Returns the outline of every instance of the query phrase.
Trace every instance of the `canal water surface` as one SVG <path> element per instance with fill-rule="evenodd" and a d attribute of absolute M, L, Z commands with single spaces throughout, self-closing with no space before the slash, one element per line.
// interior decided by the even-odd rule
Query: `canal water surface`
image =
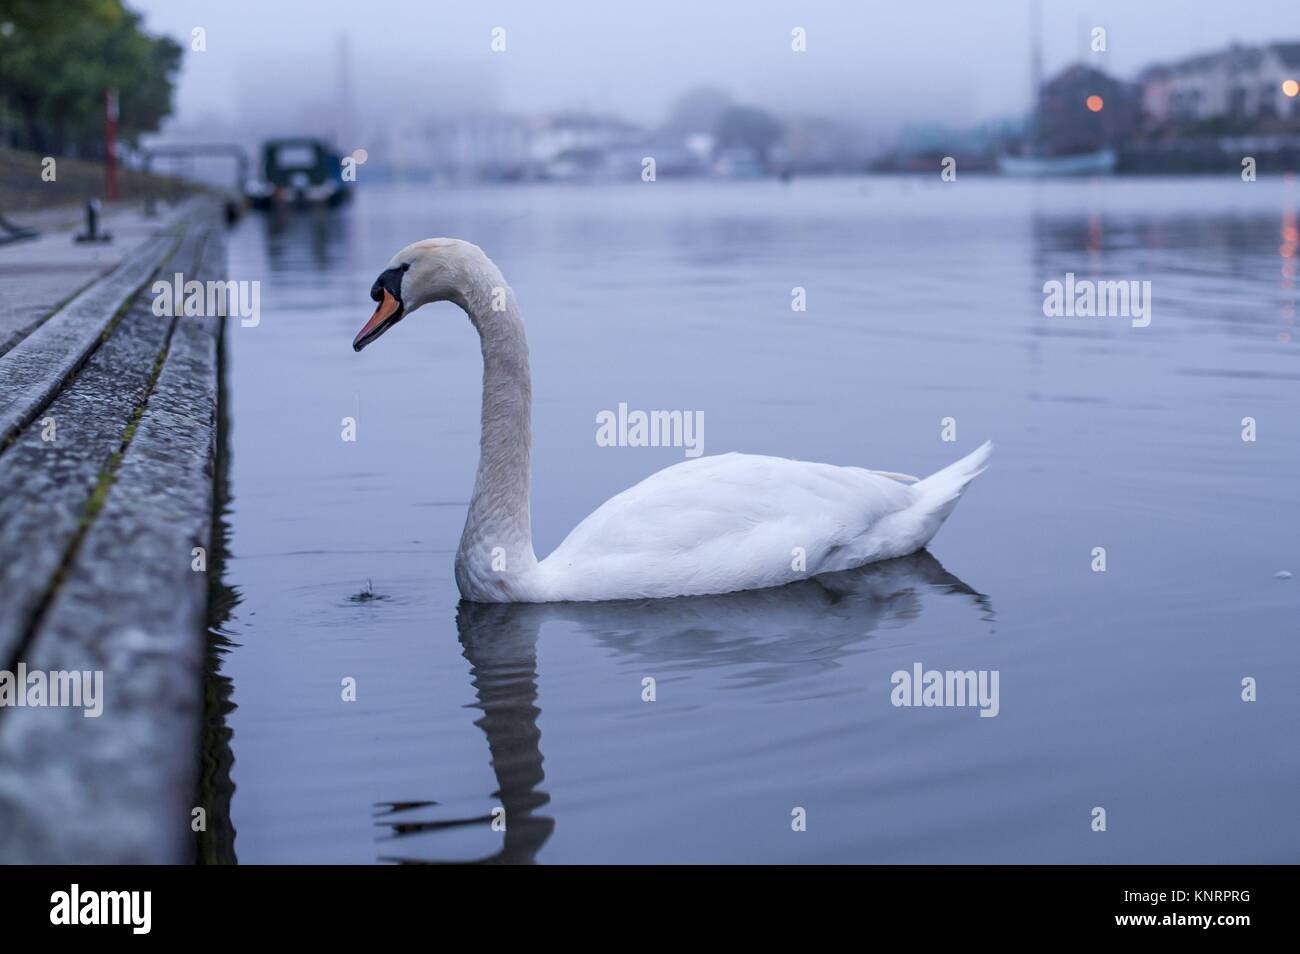
<path fill-rule="evenodd" d="M 1297 182 L 1151 179 L 1041 184 L 938 177 L 454 189 L 360 184 L 357 203 L 339 212 L 244 220 L 230 237 L 230 277 L 262 282 L 260 325 L 229 327 L 230 554 L 224 576 L 236 595 L 220 672 L 230 681 L 234 848 L 241 863 L 494 860 L 551 862 L 1294 862 L 1300 855 L 1300 692 L 1300 546 L 1300 346 L 1296 330 Z M 736 450 L 925 475 L 992 439 L 992 460 L 925 555 L 783 590 L 699 600 L 537 607 L 460 606 L 451 569 L 477 462 L 480 353 L 469 321 L 450 303 L 423 308 L 359 356 L 350 342 L 373 308 L 368 289 L 397 248 L 430 235 L 469 238 L 491 254 L 517 292 L 530 337 L 535 404 L 532 520 L 539 557 L 604 499 L 683 456 L 682 448 L 599 447 L 596 414 L 619 407 L 703 412 L 705 454 Z M 1151 319 L 1045 317 L 1043 284 L 1078 279 L 1151 282 Z M 891 675 L 922 668 L 998 672 L 998 709 L 893 706 Z"/>

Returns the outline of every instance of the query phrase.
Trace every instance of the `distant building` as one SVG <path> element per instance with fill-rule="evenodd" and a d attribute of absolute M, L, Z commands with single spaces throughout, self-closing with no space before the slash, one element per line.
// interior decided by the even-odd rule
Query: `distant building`
<path fill-rule="evenodd" d="M 456 181 L 489 180 L 507 180 L 525 177 L 530 161 L 529 149 L 531 133 L 528 123 L 517 117 L 504 114 L 484 112 L 426 121 L 422 130 L 423 160 L 437 177 Z"/>
<path fill-rule="evenodd" d="M 940 124 L 905 124 L 900 131 L 893 155 L 876 162 L 876 168 L 898 168 L 931 171 L 938 168 L 943 157 L 953 157 L 962 170 L 993 169 L 997 154 L 1005 149 L 1009 143 L 1022 140 L 1026 134 L 1025 124 L 1019 120 L 997 120 L 962 129 L 953 128 Z"/>
<path fill-rule="evenodd" d="M 616 119 L 581 113 L 563 113 L 548 117 L 532 128 L 529 145 L 530 160 L 544 178 L 571 179 L 598 177 L 607 173 L 606 164 L 609 153 L 635 146 L 644 138 L 644 131 L 633 125 Z"/>
<path fill-rule="evenodd" d="M 1300 41 L 1253 47 L 1234 45 L 1220 51 L 1198 55 L 1175 63 L 1154 66 L 1144 71 L 1140 77 L 1143 115 L 1149 127 L 1204 125 L 1219 125 L 1226 129 L 1258 125 L 1262 122 L 1300 120 L 1300 64 Z"/>
<path fill-rule="evenodd" d="M 446 181 L 507 181 L 529 179 L 588 179 L 608 176 L 611 158 L 635 145 L 645 134 L 637 127 L 614 119 L 571 113 L 544 116 L 522 117 L 500 113 L 485 112 L 419 119 L 393 137 L 388 150 L 400 172 L 407 177 L 429 176 Z"/>
<path fill-rule="evenodd" d="M 775 165 L 784 170 L 803 173 L 855 171 L 866 168 L 877 146 L 864 131 L 838 119 L 821 116 L 796 115 L 785 118 L 783 139 L 774 152 Z"/>
<path fill-rule="evenodd" d="M 1138 128 L 1141 112 L 1141 100 L 1139 87 L 1082 64 L 1074 64 L 1041 86 L 1038 97 L 1033 138 L 1037 149 L 1053 156 L 1086 153 L 1120 145 Z"/>

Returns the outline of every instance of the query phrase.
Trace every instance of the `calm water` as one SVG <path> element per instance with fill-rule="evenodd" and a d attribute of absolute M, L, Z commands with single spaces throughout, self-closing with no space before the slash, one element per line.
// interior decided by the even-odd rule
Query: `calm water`
<path fill-rule="evenodd" d="M 367 187 L 342 214 L 242 222 L 229 244 L 231 277 L 262 280 L 262 325 L 230 328 L 231 552 L 225 578 L 238 594 L 221 673 L 231 680 L 235 850 L 241 863 L 479 859 L 551 862 L 1298 861 L 1300 578 L 1298 515 L 1300 341 L 1296 340 L 1296 181 L 1142 180 L 1037 184 L 963 178 L 956 184 L 894 179 L 463 190 Z M 706 454 L 736 450 L 926 474 L 993 438 L 996 454 L 925 555 L 786 590 L 698 600 L 554 607 L 459 607 L 451 567 L 476 467 L 480 360 L 472 326 L 451 304 L 426 307 L 360 356 L 349 343 L 372 309 L 369 286 L 399 246 L 437 234 L 471 239 L 495 257 L 518 294 L 531 337 L 535 394 L 533 523 L 539 557 L 603 499 L 682 457 L 681 449 L 597 447 L 595 413 L 616 408 L 703 410 Z M 999 670 L 1000 715 L 984 719 L 971 708 L 894 708 L 889 676 L 918 662 L 930 669 Z M 1041 284 L 1066 275 L 1152 282 L 1152 321 L 1043 317 Z M 791 312 L 792 287 L 807 289 L 807 312 Z M 1242 678 L 1258 680 L 1258 702 L 1242 702 Z M 957 442 L 940 440 L 944 417 L 956 418 Z M 356 442 L 341 440 L 342 418 L 357 419 Z M 1106 832 L 1091 831 L 1094 806 L 1107 810 Z M 1245 416 L 1257 419 L 1258 440 L 1241 440 Z M 657 680 L 656 702 L 642 702 L 643 678 Z M 792 832 L 793 808 L 806 809 L 807 831 Z M 1097 546 L 1106 547 L 1107 572 L 1090 569 Z M 343 679 L 356 679 L 356 702 L 341 701 Z M 495 807 L 506 808 L 506 833 L 489 824 Z"/>

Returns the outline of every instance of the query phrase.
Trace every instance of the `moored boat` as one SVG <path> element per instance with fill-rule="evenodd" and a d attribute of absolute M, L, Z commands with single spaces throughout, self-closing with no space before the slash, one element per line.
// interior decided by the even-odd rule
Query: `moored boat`
<path fill-rule="evenodd" d="M 252 207 L 263 210 L 286 206 L 339 205 L 351 198 L 351 182 L 343 177 L 341 159 L 330 147 L 320 140 L 309 138 L 269 140 L 263 144 L 260 178 L 247 186 L 247 196 Z"/>
<path fill-rule="evenodd" d="M 1117 164 L 1117 152 L 1113 149 L 1107 148 L 1092 152 L 1057 156 L 1047 156 L 999 154 L 998 159 L 998 170 L 1005 175 L 1020 177 L 1040 177 L 1106 175 L 1114 171 Z"/>

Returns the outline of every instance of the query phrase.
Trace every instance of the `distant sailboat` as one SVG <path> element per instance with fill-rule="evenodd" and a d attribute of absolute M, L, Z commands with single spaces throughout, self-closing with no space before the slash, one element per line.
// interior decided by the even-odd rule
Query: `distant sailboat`
<path fill-rule="evenodd" d="M 1001 152 L 997 157 L 998 170 L 1004 175 L 1019 177 L 1044 177 L 1105 175 L 1115 171 L 1119 155 L 1114 148 L 1104 148 L 1089 152 L 1055 155 L 1048 155 L 1040 141 L 1038 111 L 1042 86 L 1041 21 L 1041 0 L 1034 0 L 1032 6 L 1031 37 L 1032 111 L 1024 151 L 1020 154 Z"/>

